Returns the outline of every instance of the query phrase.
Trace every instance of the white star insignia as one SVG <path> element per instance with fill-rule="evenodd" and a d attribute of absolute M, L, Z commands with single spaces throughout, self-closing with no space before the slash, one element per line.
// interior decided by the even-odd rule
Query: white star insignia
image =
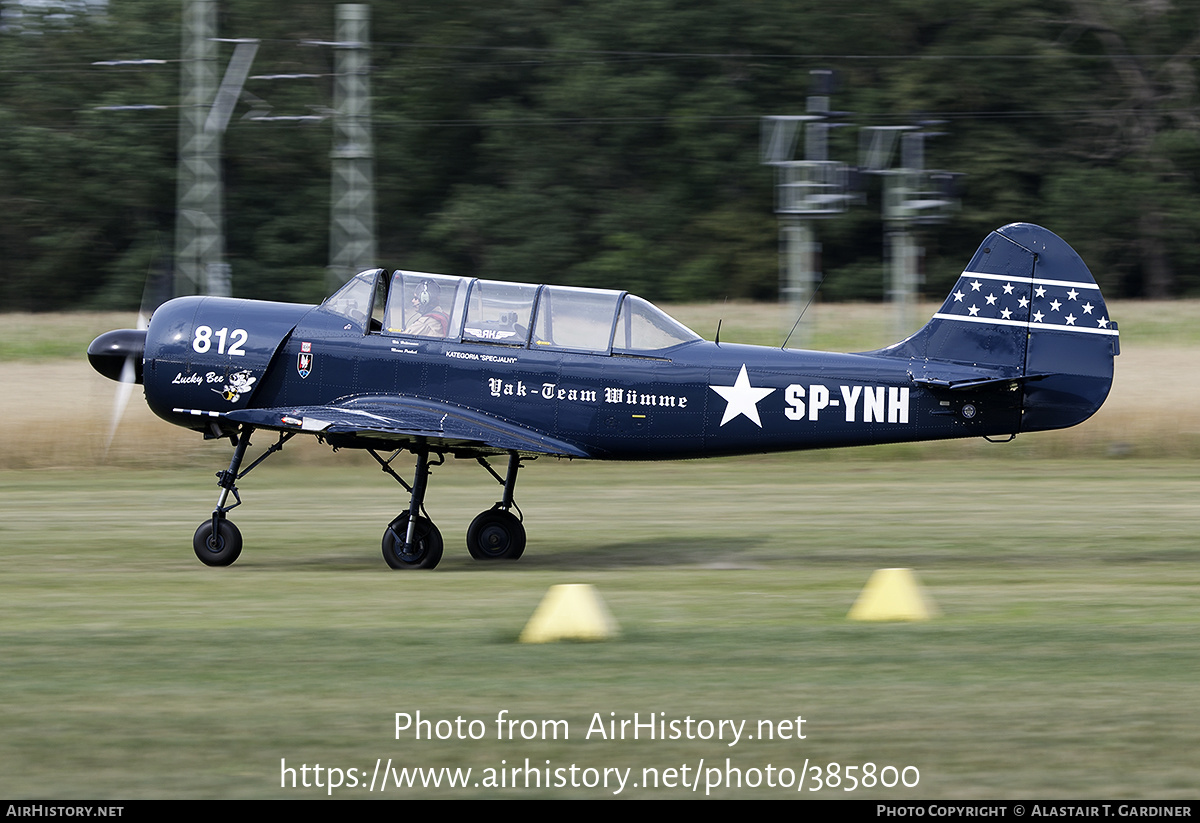
<path fill-rule="evenodd" d="M 1029 302 L 1027 298 L 1021 297 L 1018 302 L 1018 303 L 1021 308 L 1026 308 Z"/>
<path fill-rule="evenodd" d="M 721 421 L 721 426 L 740 415 L 745 416 L 761 428 L 762 426 L 756 404 L 774 391 L 774 388 L 756 388 L 751 386 L 744 363 L 733 386 L 717 386 L 709 385 L 711 389 L 723 397 L 728 403 Z"/>
<path fill-rule="evenodd" d="M 979 291 L 982 284 L 980 281 L 976 280 L 970 284 L 973 291 Z"/>
<path fill-rule="evenodd" d="M 1051 307 L 1052 311 L 1058 311 L 1061 306 L 1061 302 L 1056 299 L 1051 302 Z"/>
<path fill-rule="evenodd" d="M 1036 311 L 1033 318 L 1035 322 L 1042 322 L 1044 315 L 1040 311 Z"/>
<path fill-rule="evenodd" d="M 1086 314 L 1090 314 L 1095 306 L 1089 303 L 1085 303 L 1082 307 Z"/>
<path fill-rule="evenodd" d="M 1035 291 L 1036 296 L 1040 298 L 1045 296 L 1045 289 L 1039 285 L 1034 291 Z"/>
<path fill-rule="evenodd" d="M 975 305 L 971 305 L 968 310 L 970 316 L 977 316 L 979 312 L 979 308 Z"/>
<path fill-rule="evenodd" d="M 1010 319 L 1011 311 L 1007 309 L 1003 309 L 1001 312 L 1002 319 Z"/>
<path fill-rule="evenodd" d="M 1013 293 L 1013 287 L 1010 283 L 1006 283 L 1003 289 L 1006 295 Z"/>
<path fill-rule="evenodd" d="M 954 292 L 954 298 L 956 302 L 960 302 L 965 295 L 961 290 Z"/>
<path fill-rule="evenodd" d="M 994 294 L 988 294 L 985 299 L 988 305 L 994 305 L 997 299 Z"/>
<path fill-rule="evenodd" d="M 1068 314 L 1065 319 L 1068 325 L 1075 325 L 1076 317 L 1072 314 Z"/>
<path fill-rule="evenodd" d="M 1074 301 L 1077 299 L 1078 293 L 1075 289 L 1070 289 L 1067 293 L 1068 298 L 1072 301 Z"/>
<path fill-rule="evenodd" d="M 1102 317 L 1097 321 L 1100 328 L 1107 328 L 1109 320 L 1105 317 Z"/>

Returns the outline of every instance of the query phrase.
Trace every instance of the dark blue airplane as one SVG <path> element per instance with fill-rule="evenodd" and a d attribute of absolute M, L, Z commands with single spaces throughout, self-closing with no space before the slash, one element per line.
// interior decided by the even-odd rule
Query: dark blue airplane
<path fill-rule="evenodd" d="M 226 514 L 241 503 L 236 482 L 296 434 L 311 434 L 334 448 L 363 448 L 410 493 L 409 505 L 383 532 L 383 556 L 393 569 L 434 568 L 442 557 L 443 540 L 423 508 L 428 476 L 447 456 L 477 459 L 503 486 L 502 499 L 471 522 L 466 543 L 474 559 L 519 558 L 527 541 L 513 493 L 522 459 L 539 456 L 616 460 L 659 460 L 981 436 L 994 439 L 1076 425 L 1095 413 L 1110 392 L 1118 330 L 1086 265 L 1065 242 L 1045 228 L 1018 222 L 988 235 L 932 320 L 912 337 L 878 351 L 840 354 L 707 342 L 648 302 L 627 292 L 493 281 L 383 269 L 362 272 L 319 306 L 209 297 L 183 297 L 161 305 L 145 331 L 121 330 L 100 335 L 88 348 L 89 361 L 104 376 L 143 383 L 148 404 L 159 417 L 212 438 L 229 438 L 235 447 L 228 469 L 219 473 L 217 508 L 194 534 L 194 552 L 205 565 L 224 566 L 238 559 L 243 540 Z M 278 431 L 278 440 L 256 461 L 241 469 L 253 431 Z M 390 467 L 401 450 L 416 454 L 416 469 L 411 485 Z M 503 477 L 487 461 L 498 455 L 508 457 Z"/>

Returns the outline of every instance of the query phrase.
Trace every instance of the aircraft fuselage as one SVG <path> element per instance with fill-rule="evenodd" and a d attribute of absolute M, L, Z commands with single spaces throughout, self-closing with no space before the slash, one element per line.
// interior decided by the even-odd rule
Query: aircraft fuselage
<path fill-rule="evenodd" d="M 147 397 L 154 412 L 174 423 L 202 428 L 206 417 L 196 412 L 226 413 L 244 408 L 303 408 L 399 394 L 431 410 L 474 412 L 572 444 L 589 457 L 604 459 L 669 459 L 1014 433 L 1019 426 L 1019 393 L 993 391 L 971 395 L 976 409 L 968 420 L 960 412 L 968 397 L 951 399 L 914 385 L 907 360 L 866 354 L 839 354 L 693 340 L 653 355 L 561 352 L 481 342 L 447 342 L 345 329 L 343 319 L 306 307 L 256 302 L 213 298 L 184 298 L 161 307 L 155 323 L 183 315 L 171 343 L 146 353 Z M 380 446 L 387 438 L 380 435 L 362 442 Z M 396 437 L 394 446 L 408 445 L 412 438 Z M 247 390 L 239 393 L 236 375 Z"/>

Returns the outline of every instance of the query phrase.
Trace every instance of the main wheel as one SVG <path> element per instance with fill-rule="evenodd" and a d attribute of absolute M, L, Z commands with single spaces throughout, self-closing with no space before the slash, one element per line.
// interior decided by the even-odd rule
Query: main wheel
<path fill-rule="evenodd" d="M 218 521 L 218 529 L 214 535 L 211 518 L 200 525 L 194 534 L 193 543 L 194 552 L 200 561 L 206 565 L 216 567 L 229 565 L 237 560 L 242 549 L 242 538 L 238 529 L 233 523 L 222 517 Z"/>
<path fill-rule="evenodd" d="M 435 525 L 426 518 L 418 516 L 415 523 L 414 536 L 414 544 L 409 552 L 404 552 L 404 543 L 408 528 L 409 512 L 406 510 L 389 524 L 382 541 L 382 550 L 385 561 L 392 569 L 431 569 L 437 566 L 443 554 L 443 542 L 441 534 Z"/>
<path fill-rule="evenodd" d="M 526 533 L 521 521 L 510 512 L 498 509 L 491 509 L 480 514 L 472 521 L 467 534 L 467 547 L 472 557 L 478 560 L 501 559 L 516 560 L 522 556 L 526 543 Z"/>

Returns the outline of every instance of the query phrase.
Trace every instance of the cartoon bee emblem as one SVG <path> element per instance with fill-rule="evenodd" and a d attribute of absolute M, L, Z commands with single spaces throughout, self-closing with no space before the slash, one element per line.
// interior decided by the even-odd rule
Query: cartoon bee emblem
<path fill-rule="evenodd" d="M 219 392 L 224 399 L 230 402 L 237 402 L 242 394 L 248 393 L 256 381 L 249 370 L 244 370 L 229 375 L 223 390 Z M 213 388 L 214 392 L 219 391 Z"/>

